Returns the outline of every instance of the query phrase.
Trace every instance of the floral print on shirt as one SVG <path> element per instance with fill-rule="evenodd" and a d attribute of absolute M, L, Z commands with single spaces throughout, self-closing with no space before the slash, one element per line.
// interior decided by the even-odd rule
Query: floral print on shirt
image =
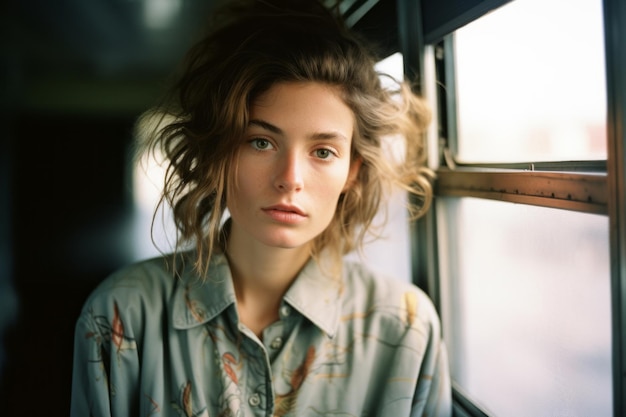
<path fill-rule="evenodd" d="M 143 416 L 223 417 L 272 416 L 451 416 L 450 387 L 445 346 L 441 339 L 438 316 L 428 297 L 414 285 L 378 276 L 359 265 L 346 262 L 341 280 L 325 276 L 313 260 L 308 263 L 284 297 L 279 321 L 269 326 L 260 339 L 238 322 L 235 297 L 228 264 L 222 255 L 212 260 L 208 278 L 202 282 L 189 268 L 177 272 L 176 279 L 164 259 L 157 258 L 127 267 L 105 280 L 87 300 L 76 327 L 71 416 L 118 417 Z"/>

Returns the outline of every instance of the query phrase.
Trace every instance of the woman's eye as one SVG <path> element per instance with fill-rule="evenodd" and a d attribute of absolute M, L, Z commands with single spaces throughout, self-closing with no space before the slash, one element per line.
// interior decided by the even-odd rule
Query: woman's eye
<path fill-rule="evenodd" d="M 257 138 L 250 141 L 251 144 L 254 149 L 259 150 L 265 150 L 272 149 L 272 145 L 271 144 L 268 140 L 261 138 Z"/>
<path fill-rule="evenodd" d="M 318 148 L 315 152 L 316 157 L 320 158 L 321 159 L 327 159 L 333 156 L 333 154 L 331 150 L 323 148 L 319 149 Z"/>

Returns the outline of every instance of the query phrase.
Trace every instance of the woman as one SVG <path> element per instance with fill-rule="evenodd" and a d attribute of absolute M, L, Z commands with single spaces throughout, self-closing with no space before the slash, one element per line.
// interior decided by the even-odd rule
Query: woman
<path fill-rule="evenodd" d="M 341 260 L 343 255 L 359 247 L 382 200 L 395 184 L 414 194 L 421 203 L 409 207 L 415 218 L 427 210 L 431 199 L 429 172 L 422 164 L 421 131 L 430 118 L 426 106 L 403 84 L 395 94 L 382 88 L 370 48 L 317 1 L 272 0 L 232 2 L 217 12 L 209 34 L 192 47 L 171 98 L 145 117 L 163 116 L 147 147 L 163 151 L 169 161 L 162 201 L 172 206 L 180 242 L 173 254 L 131 265 L 107 278 L 88 299 L 76 326 L 72 416 L 393 416 L 450 415 L 450 390 L 445 348 L 441 338 L 439 320 L 430 300 L 414 285 L 381 277 L 359 264 Z M 383 139 L 401 135 L 405 141 L 406 157 L 392 163 L 384 152 Z M 191 242 L 193 250 L 181 249 Z"/>

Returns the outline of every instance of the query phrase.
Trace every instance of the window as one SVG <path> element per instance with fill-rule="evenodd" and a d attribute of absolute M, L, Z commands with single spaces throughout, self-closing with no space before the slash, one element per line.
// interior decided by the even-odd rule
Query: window
<path fill-rule="evenodd" d="M 449 345 L 452 377 L 460 387 L 495 416 L 530 416 L 550 415 L 611 416 L 611 324 L 608 220 L 606 216 L 465 197 L 442 197 L 438 204 L 439 232 L 441 261 L 446 267 L 441 269 L 444 335 Z"/>
<path fill-rule="evenodd" d="M 469 23 L 449 29 L 443 38 L 433 40 L 427 47 L 425 75 L 427 92 L 436 89 L 439 128 L 432 131 L 431 143 L 439 167 L 431 244 L 436 247 L 436 293 L 450 355 L 457 414 L 462 415 L 520 416 L 533 415 L 611 416 L 620 414 L 621 400 L 615 398 L 622 385 L 613 375 L 620 375 L 614 340 L 622 338 L 621 330 L 616 331 L 615 280 L 612 264 L 615 240 L 611 235 L 607 160 L 612 151 L 607 144 L 607 88 L 602 0 L 566 1 L 514 0 L 497 9 L 460 15 Z M 489 2 L 492 8 L 503 2 Z"/>
<path fill-rule="evenodd" d="M 469 162 L 508 162 L 606 159 L 606 105 L 602 19 L 602 1 L 588 0 L 573 2 L 566 0 L 517 0 L 457 30 L 454 35 L 457 96 L 458 144 L 456 159 Z"/>

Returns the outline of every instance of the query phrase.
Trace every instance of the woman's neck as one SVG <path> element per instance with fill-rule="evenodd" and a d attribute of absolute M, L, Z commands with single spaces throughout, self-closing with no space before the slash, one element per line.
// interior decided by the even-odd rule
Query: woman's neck
<path fill-rule="evenodd" d="M 236 227 L 232 229 L 228 239 L 226 254 L 229 262 L 238 305 L 238 311 L 241 321 L 259 336 L 265 327 L 278 319 L 278 311 L 282 298 L 310 257 L 310 250 L 308 246 L 290 249 L 268 247 L 237 233 Z"/>
<path fill-rule="evenodd" d="M 283 248 L 268 247 L 244 236 L 239 236 L 234 229 L 229 236 L 226 253 L 232 270 L 240 284 L 256 288 L 276 289 L 287 288 L 310 258 L 310 250 L 308 246 L 287 249 Z"/>

